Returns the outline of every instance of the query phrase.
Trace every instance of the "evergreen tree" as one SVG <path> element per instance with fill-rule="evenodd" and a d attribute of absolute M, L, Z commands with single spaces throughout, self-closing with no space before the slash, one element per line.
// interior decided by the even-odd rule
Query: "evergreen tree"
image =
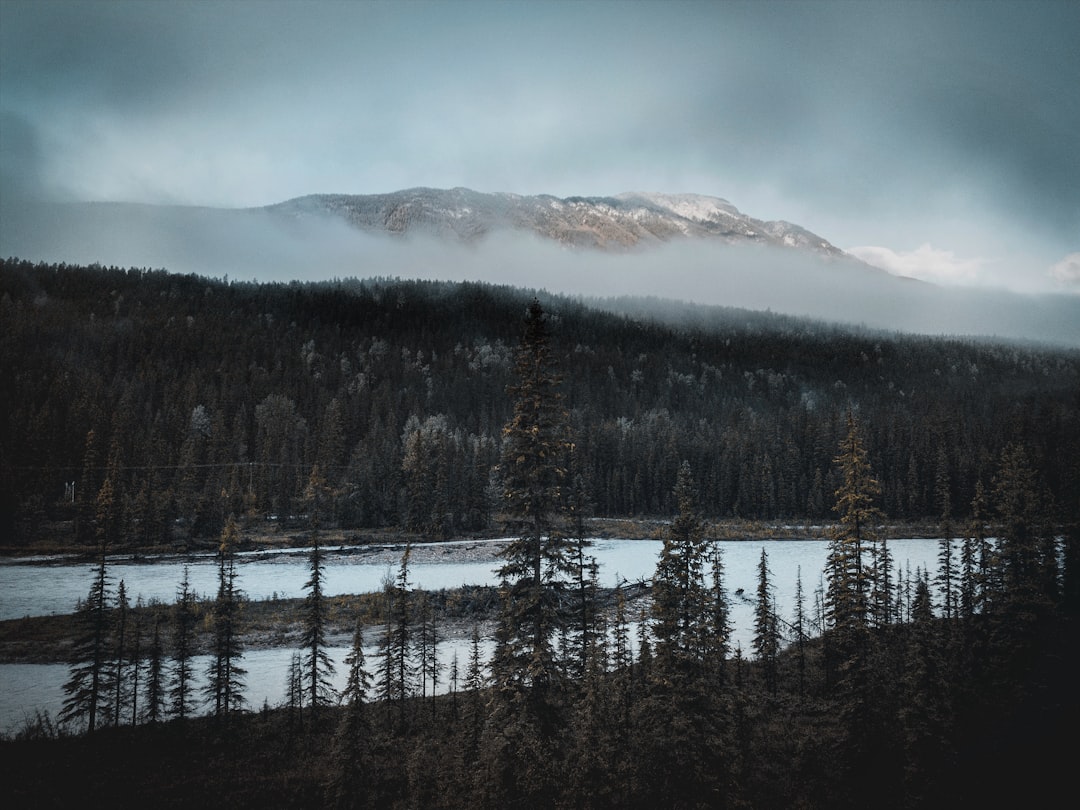
<path fill-rule="evenodd" d="M 550 349 L 546 315 L 536 299 L 529 308 L 515 368 L 518 383 L 508 389 L 513 399 L 513 417 L 503 430 L 502 460 L 500 470 L 503 483 L 503 510 L 507 521 L 519 534 L 502 551 L 503 563 L 499 570 L 503 593 L 500 616 L 501 649 L 496 675 L 505 687 L 536 686 L 540 691 L 558 680 L 559 671 L 553 641 L 565 621 L 560 598 L 572 571 L 563 532 L 565 459 L 569 446 L 568 422 Z"/>
<path fill-rule="evenodd" d="M 215 717 L 222 717 L 242 708 L 245 702 L 243 693 L 245 669 L 239 665 L 243 654 L 243 645 L 238 626 L 242 595 L 236 585 L 237 574 L 235 552 L 239 537 L 239 533 L 234 517 L 230 516 L 222 532 L 218 552 L 218 590 L 212 613 L 213 629 L 213 642 L 212 655 L 207 674 L 207 683 L 203 694 L 213 703 Z"/>
<path fill-rule="evenodd" d="M 953 537 L 950 488 L 947 459 L 944 448 L 939 449 L 936 487 L 942 537 L 939 546 L 937 580 L 942 600 L 942 613 L 947 620 L 956 616 L 956 599 L 955 588 L 957 575 L 953 559 L 952 541 Z"/>
<path fill-rule="evenodd" d="M 792 627 L 796 640 L 796 659 L 798 675 L 798 690 L 800 695 L 805 694 L 806 656 L 807 624 L 805 609 L 805 603 L 801 570 L 801 565 L 797 570 L 794 614 Z"/>
<path fill-rule="evenodd" d="M 351 648 L 349 653 L 344 660 L 345 665 L 349 667 L 348 675 L 342 697 L 346 705 L 362 704 L 367 702 L 371 688 L 371 676 L 365 665 L 363 622 L 358 619 L 355 626 Z"/>
<path fill-rule="evenodd" d="M 386 587 L 387 607 L 387 631 L 383 653 L 385 660 L 384 669 L 383 698 L 397 703 L 401 719 L 404 719 L 405 701 L 412 694 L 416 672 L 412 651 L 413 624 L 409 572 L 411 546 L 407 545 L 403 553 L 395 581 Z"/>
<path fill-rule="evenodd" d="M 185 565 L 182 581 L 177 593 L 173 614 L 173 665 L 169 691 L 170 711 L 175 718 L 184 719 L 193 711 L 193 684 L 192 659 L 194 655 L 194 630 L 195 620 L 194 605 L 195 597 L 190 588 L 189 568 Z"/>
<path fill-rule="evenodd" d="M 146 703 L 144 710 L 144 720 L 151 724 L 155 724 L 164 717 L 166 699 L 163 666 L 163 646 L 161 636 L 161 617 L 156 615 L 147 666 Z"/>
<path fill-rule="evenodd" d="M 903 696 L 899 716 L 905 756 L 904 769 L 906 797 L 911 806 L 918 806 L 934 795 L 937 780 L 951 770 L 953 753 L 947 739 L 947 730 L 952 726 L 951 707 L 948 701 L 943 658 L 935 629 L 929 586 L 925 578 L 920 577 L 915 587 L 911 633 L 904 660 L 904 669 L 901 685 Z"/>
<path fill-rule="evenodd" d="M 1025 449 L 1017 444 L 1011 444 L 1003 452 L 998 472 L 992 481 L 995 506 L 1002 525 L 997 547 L 998 569 L 1002 594 L 1000 602 L 1008 632 L 1022 636 L 1039 615 L 1043 615 L 1057 602 L 1059 589 L 1056 537 L 1049 525 L 1045 497 Z"/>
<path fill-rule="evenodd" d="M 117 591 L 114 625 L 114 660 L 112 676 L 114 691 L 114 703 L 112 714 L 114 724 L 119 725 L 122 721 L 125 693 L 128 684 L 127 677 L 128 638 L 127 631 L 129 607 L 124 580 L 120 580 Z"/>
<path fill-rule="evenodd" d="M 875 528 L 884 516 L 874 504 L 882 488 L 872 473 L 859 426 L 850 411 L 847 420 L 847 433 L 841 444 L 840 453 L 835 460 L 842 477 L 842 485 L 837 489 L 834 510 L 839 514 L 839 523 L 829 530 L 829 547 L 826 571 L 827 584 L 826 603 L 827 618 L 842 658 L 849 656 L 864 644 L 868 622 L 870 579 L 864 558 L 876 536 Z"/>
<path fill-rule="evenodd" d="M 684 462 L 680 468 L 675 493 L 678 509 L 662 548 L 653 581 L 653 609 L 656 663 L 669 679 L 698 671 L 710 647 L 710 639 L 716 635 L 710 627 L 711 609 L 711 594 L 705 580 L 705 566 L 709 556 L 709 544 L 704 538 L 702 524 L 695 511 L 692 473 L 688 463 Z"/>
<path fill-rule="evenodd" d="M 731 629 L 730 622 L 730 608 L 724 585 L 724 568 L 722 550 L 715 544 L 709 556 L 711 571 L 711 602 L 712 606 L 710 644 L 709 654 L 712 668 L 722 682 L 725 677 L 726 661 L 729 653 Z"/>
<path fill-rule="evenodd" d="M 436 696 L 443 668 L 438 655 L 440 635 L 435 612 L 427 592 L 421 590 L 418 595 L 418 602 L 416 611 L 417 621 L 417 630 L 415 634 L 416 648 L 416 663 L 414 669 L 418 671 L 421 697 L 428 696 L 427 685 L 430 680 L 432 702 L 431 705 L 433 713 L 436 705 Z"/>
<path fill-rule="evenodd" d="M 328 791 L 334 807 L 360 808 L 369 806 L 369 780 L 365 778 L 371 750 L 371 728 L 365 707 L 371 687 L 371 677 L 365 667 L 363 629 L 363 623 L 358 619 L 356 623 L 350 652 L 344 660 L 349 669 L 345 688 L 342 694 L 346 707 L 335 739 L 333 758 L 336 768 Z"/>
<path fill-rule="evenodd" d="M 128 661 L 131 673 L 130 696 L 131 700 L 130 725 L 137 725 L 139 721 L 139 693 L 143 662 L 143 629 L 142 622 L 138 614 L 132 618 L 131 642 L 129 646 L 129 656 Z M 141 596 L 136 603 L 136 608 L 142 608 Z"/>
<path fill-rule="evenodd" d="M 64 723 L 85 721 L 87 733 L 92 733 L 97 729 L 99 719 L 108 717 L 110 684 L 107 663 L 108 625 L 107 607 L 109 596 L 109 581 L 107 576 L 105 535 L 102 531 L 99 535 L 99 550 L 96 574 L 87 597 L 77 612 L 79 633 L 75 643 L 69 678 L 64 686 L 65 700 L 59 718 Z"/>
<path fill-rule="evenodd" d="M 303 649 L 302 672 L 313 721 L 317 718 L 319 708 L 330 704 L 334 697 L 332 678 L 335 668 L 327 650 L 327 620 L 325 599 L 323 593 L 323 561 L 320 540 L 320 512 L 327 486 L 316 465 L 312 470 L 309 480 L 306 499 L 310 507 L 311 545 L 308 557 L 309 563 L 309 577 L 304 586 L 307 593 L 304 603 L 304 623 L 300 641 Z"/>
<path fill-rule="evenodd" d="M 762 548 L 758 569 L 758 583 L 754 625 L 755 631 L 753 642 L 755 655 L 761 668 L 766 688 L 772 693 L 776 688 L 777 666 L 780 644 L 778 622 L 775 610 L 766 550 Z"/>

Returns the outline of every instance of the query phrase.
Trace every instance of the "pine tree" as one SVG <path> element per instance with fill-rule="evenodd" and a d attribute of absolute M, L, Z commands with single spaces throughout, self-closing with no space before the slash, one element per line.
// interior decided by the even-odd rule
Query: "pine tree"
<path fill-rule="evenodd" d="M 937 582 L 941 593 L 943 614 L 946 619 L 951 619 L 957 614 L 956 605 L 957 597 L 955 590 L 957 575 L 953 559 L 952 541 L 953 537 L 950 488 L 947 458 L 944 448 L 939 448 L 936 483 L 936 487 L 942 537 L 939 545 Z"/>
<path fill-rule="evenodd" d="M 753 641 L 754 652 L 762 671 L 766 688 L 772 693 L 776 688 L 777 665 L 780 643 L 778 624 L 769 576 L 768 559 L 766 551 L 762 548 L 758 569 L 758 579 L 757 598 L 755 608 L 755 633 Z"/>
<path fill-rule="evenodd" d="M 239 537 L 239 533 L 234 517 L 230 516 L 221 534 L 218 552 L 218 590 L 212 613 L 213 629 L 213 646 L 204 693 L 213 704 L 215 717 L 222 717 L 242 708 L 245 702 L 243 693 L 246 670 L 239 665 L 244 651 L 238 625 L 242 595 L 236 585 L 237 574 L 235 552 Z"/>
<path fill-rule="evenodd" d="M 1056 603 L 1059 595 L 1057 542 L 1047 516 L 1046 498 L 1027 453 L 1021 445 L 1011 444 L 1003 452 L 998 472 L 992 481 L 995 506 L 1002 525 L 997 549 L 1000 584 L 1002 591 L 1001 604 L 1008 632 L 1022 637 L 1027 627 Z"/>
<path fill-rule="evenodd" d="M 678 509 L 662 548 L 653 583 L 653 609 L 656 663 L 667 678 L 677 678 L 697 672 L 703 663 L 710 646 L 711 628 L 710 590 L 705 583 L 705 567 L 709 554 L 709 544 L 704 538 L 702 524 L 695 511 L 692 474 L 688 463 L 684 462 L 679 471 L 675 492 Z"/>
<path fill-rule="evenodd" d="M 806 655 L 807 626 L 805 611 L 803 585 L 800 566 L 797 570 L 795 606 L 792 628 L 796 638 L 796 657 L 798 676 L 798 688 L 800 696 L 805 693 Z"/>
<path fill-rule="evenodd" d="M 920 577 L 915 587 L 910 640 L 904 661 L 904 669 L 901 685 L 903 696 L 899 716 L 905 756 L 904 770 L 907 799 L 911 805 L 917 806 L 933 795 L 936 780 L 951 769 L 952 752 L 947 739 L 947 730 L 952 726 L 943 661 L 935 629 L 929 586 L 925 578 Z"/>
<path fill-rule="evenodd" d="M 367 702 L 371 688 L 371 676 L 365 666 L 363 622 L 358 619 L 355 626 L 351 648 L 349 653 L 344 660 L 345 665 L 349 667 L 349 671 L 342 697 L 346 705 L 362 704 Z"/>
<path fill-rule="evenodd" d="M 441 639 L 434 609 L 427 591 L 419 591 L 416 614 L 418 621 L 416 637 L 416 669 L 419 673 L 420 692 L 422 697 L 427 697 L 427 685 L 430 680 L 431 688 L 431 705 L 433 714 L 437 703 L 435 699 L 443 667 L 440 662 L 438 652 Z"/>
<path fill-rule="evenodd" d="M 503 594 L 500 615 L 501 646 L 496 675 L 507 687 L 537 686 L 539 692 L 560 679 L 553 641 L 565 621 L 560 597 L 572 572 L 563 533 L 565 458 L 570 447 L 568 421 L 551 352 L 545 313 L 536 299 L 529 308 L 515 368 L 517 383 L 508 389 L 513 398 L 513 417 L 503 430 L 502 461 L 499 468 L 503 484 L 503 513 L 518 535 L 502 552 L 503 563 L 499 570 Z"/>
<path fill-rule="evenodd" d="M 874 504 L 881 491 L 878 481 L 872 474 L 859 426 L 850 412 L 847 421 L 847 432 L 835 461 L 842 476 L 842 486 L 837 490 L 834 510 L 839 514 L 839 523 L 829 530 L 829 548 L 826 572 L 827 581 L 826 604 L 827 618 L 843 654 L 849 654 L 864 643 L 868 622 L 870 590 L 873 585 L 864 559 L 876 537 L 875 527 L 884 516 Z"/>
<path fill-rule="evenodd" d="M 107 698 L 110 686 L 107 659 L 109 581 L 107 575 L 105 534 L 100 531 L 98 561 L 96 573 L 87 598 L 78 611 L 79 635 L 75 643 L 69 678 L 64 686 L 65 700 L 59 718 L 64 723 L 85 721 L 87 733 L 93 733 L 98 725 L 99 718 L 107 718 L 109 703 Z"/>
<path fill-rule="evenodd" d="M 326 487 L 317 466 L 312 469 L 307 492 L 307 499 L 310 507 L 311 543 L 309 554 L 309 577 L 304 586 L 307 593 L 304 604 L 304 622 L 300 642 L 304 651 L 302 669 L 308 703 L 312 710 L 312 720 L 316 721 L 320 707 L 329 705 L 334 699 L 332 680 L 335 668 L 327 650 L 327 621 L 325 599 L 323 593 L 323 561 L 320 540 L 320 511 Z"/>
<path fill-rule="evenodd" d="M 402 555 L 397 576 L 393 583 L 388 582 L 385 589 L 387 609 L 386 631 L 382 653 L 384 660 L 382 671 L 382 698 L 397 703 L 400 719 L 404 721 L 405 701 L 412 694 L 416 673 L 413 661 L 412 648 L 413 627 L 411 586 L 409 580 L 409 565 L 411 554 L 411 546 L 407 545 Z"/>
<path fill-rule="evenodd" d="M 594 649 L 598 636 L 598 623 L 600 616 L 598 601 L 598 565 L 595 559 L 586 553 L 589 543 L 586 537 L 585 519 L 591 508 L 582 476 L 578 474 L 573 476 L 568 501 L 568 515 L 571 528 L 571 537 L 569 552 L 573 581 L 573 594 L 567 629 L 570 635 L 570 654 L 565 666 L 571 677 L 579 681 L 584 678 L 589 666 L 590 650 Z"/>
<path fill-rule="evenodd" d="M 371 729 L 365 707 L 371 687 L 371 677 L 365 667 L 363 629 L 363 623 L 358 619 L 355 626 L 351 651 L 344 659 L 349 671 L 342 697 L 347 704 L 334 743 L 335 772 L 330 785 L 329 795 L 335 807 L 364 807 L 369 805 L 367 770 L 371 747 Z"/>
<path fill-rule="evenodd" d="M 192 660 L 194 653 L 194 595 L 190 588 L 189 568 L 185 565 L 182 581 L 177 594 L 173 615 L 173 664 L 169 697 L 171 715 L 184 720 L 193 710 L 193 683 Z"/>
<path fill-rule="evenodd" d="M 132 617 L 131 640 L 129 647 L 129 657 L 128 661 L 131 673 L 131 681 L 130 694 L 131 702 L 130 725 L 137 725 L 139 721 L 139 693 L 143 662 L 143 626 L 139 611 Z M 136 603 L 136 608 L 142 608 L 141 596 Z"/>
<path fill-rule="evenodd" d="M 113 724 L 118 725 L 122 722 L 125 691 L 127 684 L 127 646 L 128 642 L 127 631 L 129 607 L 124 580 L 120 580 L 117 591 L 114 627 L 114 662 L 112 676 L 114 691 Z"/>
<path fill-rule="evenodd" d="M 712 661 L 712 668 L 722 680 L 725 670 L 725 663 L 729 653 L 731 628 L 730 623 L 730 608 L 724 584 L 724 568 L 722 550 L 715 544 L 709 556 L 711 572 L 711 602 L 712 606 L 710 644 L 709 654 Z"/>
<path fill-rule="evenodd" d="M 161 617 L 156 616 L 147 665 L 146 704 L 144 711 L 144 720 L 152 725 L 163 719 L 165 711 L 165 686 L 163 668 L 163 648 L 161 636 Z"/>

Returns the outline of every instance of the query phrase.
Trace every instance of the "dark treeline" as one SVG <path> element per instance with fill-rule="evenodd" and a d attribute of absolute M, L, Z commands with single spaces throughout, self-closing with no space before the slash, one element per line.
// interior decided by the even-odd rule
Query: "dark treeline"
<path fill-rule="evenodd" d="M 476 629 L 467 661 L 438 662 L 439 627 L 427 594 L 410 586 L 408 546 L 395 578 L 385 584 L 375 658 L 365 659 L 363 622 L 357 622 L 343 695 L 330 687 L 320 535 L 328 485 L 314 467 L 301 496 L 309 528 L 309 566 L 301 646 L 287 675 L 288 697 L 281 708 L 246 711 L 242 646 L 232 634 L 241 593 L 234 563 L 238 528 L 231 516 L 220 531 L 218 592 L 211 618 L 214 641 L 205 694 L 213 717 L 191 718 L 191 605 L 185 574 L 169 622 L 171 657 L 164 678 L 159 625 L 146 654 L 133 653 L 122 581 L 114 590 L 107 570 L 110 498 L 100 496 L 92 525 L 99 550 L 97 573 L 83 607 L 62 720 L 84 734 L 72 735 L 43 718 L 0 747 L 13 772 L 7 786 L 18 803 L 64 806 L 87 794 L 109 806 L 223 806 L 671 808 L 891 808 L 1044 805 L 1072 788 L 1070 733 L 1080 717 L 1075 678 L 1080 600 L 1077 526 L 1062 534 L 1038 470 L 1023 443 L 1009 442 L 977 487 L 968 518 L 959 520 L 945 485 L 938 488 L 939 566 L 933 581 L 922 571 L 900 579 L 880 527 L 882 486 L 861 421 L 849 410 L 829 467 L 835 479 L 827 564 L 812 595 L 799 588 L 789 616 L 777 611 L 767 553 L 760 557 L 752 649 L 732 648 L 723 555 L 705 535 L 696 470 L 681 460 L 671 495 L 675 505 L 647 597 L 634 615 L 618 591 L 613 606 L 601 600 L 582 518 L 589 512 L 557 357 L 541 305 L 533 301 L 514 363 L 499 457 L 501 516 L 514 536 L 502 554 L 493 654 L 484 662 Z"/>
<path fill-rule="evenodd" d="M 486 529 L 496 515 L 497 465 L 520 324 L 528 299 L 523 291 L 478 284 L 382 280 L 279 284 L 232 283 L 159 271 L 41 265 L 7 259 L 0 266 L 0 386 L 3 536 L 9 541 L 32 539 L 57 520 L 71 520 L 82 542 L 92 546 L 90 520 L 104 482 L 111 482 L 110 541 L 145 547 L 193 537 L 215 538 L 227 516 L 298 514 L 314 466 L 327 481 L 327 524 L 342 527 L 395 527 L 437 535 Z M 552 318 L 552 351 L 561 361 L 578 471 L 595 515 L 665 515 L 675 511 L 673 488 L 681 460 L 692 463 L 704 517 L 827 518 L 838 481 L 831 462 L 848 408 L 857 408 L 883 485 L 882 506 L 893 520 L 937 515 L 938 481 L 948 481 L 950 500 L 962 516 L 1006 444 L 1016 441 L 1028 448 L 1058 508 L 1074 511 L 1080 495 L 1080 358 L 1075 351 L 852 331 L 792 318 L 724 309 L 695 309 L 691 326 L 605 313 L 576 300 L 540 295 Z"/>

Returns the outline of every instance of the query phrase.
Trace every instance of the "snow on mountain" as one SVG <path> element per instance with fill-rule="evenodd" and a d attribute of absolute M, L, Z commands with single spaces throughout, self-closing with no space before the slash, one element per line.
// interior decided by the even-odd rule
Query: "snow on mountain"
<path fill-rule="evenodd" d="M 417 188 L 383 194 L 363 195 L 328 194 L 308 195 L 268 207 L 270 211 L 294 217 L 335 216 L 364 231 L 397 234 L 421 233 L 473 243 L 498 230 L 523 231 L 573 247 L 623 250 L 686 238 L 717 240 L 733 244 L 757 243 L 797 249 L 831 257 L 847 256 L 823 238 L 788 222 L 758 220 L 746 215 L 725 199 L 703 195 L 632 192 L 610 197 L 577 197 L 559 198 L 548 195 L 527 196 L 505 193 L 483 193 L 463 188 L 445 189 Z"/>

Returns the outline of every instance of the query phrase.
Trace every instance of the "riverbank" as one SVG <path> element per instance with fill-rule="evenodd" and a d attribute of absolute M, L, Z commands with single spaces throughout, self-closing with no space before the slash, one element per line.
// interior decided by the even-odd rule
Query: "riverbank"
<path fill-rule="evenodd" d="M 0 664 L 52 664 L 69 662 L 79 626 L 78 614 L 28 617 L 0 622 Z M 431 611 L 438 633 L 443 640 L 470 638 L 475 626 L 484 638 L 492 637 L 499 604 L 498 588 L 488 586 L 469 586 L 460 588 L 418 592 L 412 608 L 418 612 L 422 604 Z M 239 613 L 240 637 L 243 649 L 250 650 L 300 647 L 304 622 L 305 599 L 243 600 Z M 377 639 L 387 620 L 385 595 L 380 593 L 331 596 L 325 599 L 328 647 L 350 646 L 357 621 L 364 625 L 366 639 L 370 642 Z M 172 605 L 157 604 L 130 608 L 127 622 L 129 638 L 138 633 L 142 657 L 148 656 L 155 625 L 159 628 L 163 644 L 167 647 L 171 631 Z M 213 637 L 212 600 L 199 600 L 194 603 L 195 627 L 193 655 L 210 654 Z M 648 596 L 648 586 L 639 583 L 626 585 L 622 590 L 627 605 Z M 611 611 L 615 603 L 615 589 L 603 588 L 597 594 L 602 609 Z"/>
<path fill-rule="evenodd" d="M 507 529 L 500 528 L 442 538 L 424 534 L 406 532 L 396 528 L 362 529 L 325 528 L 320 531 L 320 543 L 325 546 L 377 547 L 492 540 L 507 537 Z M 785 521 L 761 521 L 730 518 L 704 521 L 706 538 L 718 540 L 804 539 L 825 539 L 832 524 L 808 519 L 793 519 Z M 0 558 L 52 557 L 65 556 L 91 559 L 97 552 L 96 548 L 74 542 L 75 533 L 71 522 L 56 522 L 42 527 L 30 538 L 23 538 L 0 545 Z M 271 520 L 259 517 L 241 519 L 239 550 L 251 552 L 306 547 L 312 540 L 304 520 Z M 589 536 L 604 539 L 663 539 L 670 524 L 670 519 L 659 517 L 595 517 L 585 521 Z M 220 540 L 216 537 L 191 537 L 178 532 L 172 542 L 147 545 L 121 543 L 110 547 L 110 553 L 144 556 L 178 555 L 216 552 Z M 932 520 L 892 522 L 879 528 L 886 538 L 933 538 L 940 534 L 940 525 Z"/>

